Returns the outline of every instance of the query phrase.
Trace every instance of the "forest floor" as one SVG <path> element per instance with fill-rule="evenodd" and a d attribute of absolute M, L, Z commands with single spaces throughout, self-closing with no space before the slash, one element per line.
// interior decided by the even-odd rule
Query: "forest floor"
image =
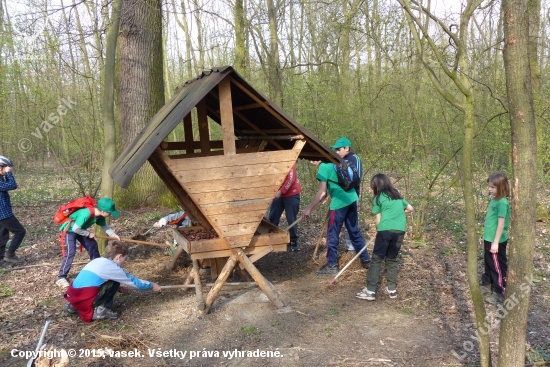
<path fill-rule="evenodd" d="M 27 261 L 19 268 L 8 266 L 0 269 L 0 366 L 27 366 L 27 360 L 19 356 L 26 351 L 34 351 L 46 320 L 51 320 L 44 342 L 53 348 L 75 351 L 77 356 L 70 358 L 70 366 L 401 366 L 455 366 L 479 364 L 472 305 L 466 274 L 465 241 L 455 239 L 448 227 L 428 229 L 425 240 L 420 242 L 405 241 L 400 258 L 398 299 L 390 299 L 381 291 L 374 302 L 356 299 L 354 295 L 364 286 L 366 273 L 357 262 L 351 265 L 332 288 L 328 288 L 331 277 L 316 275 L 314 271 L 324 263 L 324 239 L 321 246 L 319 259 L 313 260 L 312 255 L 321 231 L 322 221 L 314 218 L 302 221 L 299 228 L 301 251 L 272 253 L 259 260 L 256 265 L 263 275 L 291 300 L 287 307 L 276 309 L 257 286 L 240 288 L 224 287 L 209 314 L 199 318 L 194 291 L 164 290 L 161 294 L 148 291 L 134 291 L 116 297 L 114 310 L 121 314 L 120 319 L 86 323 L 62 311 L 64 304 L 63 291 L 54 285 L 61 256 L 57 227 L 50 221 L 58 206 L 66 201 L 61 190 L 40 190 L 40 183 L 25 175 L 19 175 L 19 189 L 12 194 L 16 215 L 27 229 L 26 241 L 17 254 Z M 534 275 L 527 333 L 527 366 L 550 361 L 550 253 L 548 245 L 549 232 L 546 223 L 537 223 L 537 241 L 534 262 Z M 165 270 L 171 259 L 166 249 L 132 244 L 129 259 L 123 267 L 133 275 L 165 285 L 182 284 L 191 266 L 189 258 L 181 256 L 174 270 Z M 160 207 L 121 211 L 121 216 L 111 224 L 122 237 L 130 237 L 150 227 L 155 220 L 170 211 Z M 499 316 L 496 307 L 486 304 L 487 313 L 491 313 L 491 344 L 495 359 L 498 349 Z M 161 243 L 172 241 L 170 228 L 163 228 L 148 235 L 146 240 Z M 85 251 L 78 254 L 70 274 L 71 281 L 89 258 Z M 371 217 L 363 225 L 365 238 L 375 236 Z M 349 252 L 341 252 L 340 268 L 353 257 Z M 122 356 L 123 352 L 137 352 L 142 356 Z M 206 273 L 202 281 L 210 282 Z M 103 358 L 103 353 L 114 355 Z M 284 219 L 279 227 L 285 228 Z M 50 186 L 53 181 L 44 180 Z"/>

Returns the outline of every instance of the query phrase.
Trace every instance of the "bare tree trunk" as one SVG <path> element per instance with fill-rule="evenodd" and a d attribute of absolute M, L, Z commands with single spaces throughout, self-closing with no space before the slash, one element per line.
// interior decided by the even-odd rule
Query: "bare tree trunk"
<path fill-rule="evenodd" d="M 282 106 L 282 76 L 280 68 L 279 57 L 278 35 L 277 10 L 274 4 L 273 0 L 267 0 L 268 13 L 270 36 L 270 50 L 268 58 L 268 65 L 270 76 L 270 82 L 274 95 L 274 99 L 278 104 Z"/>
<path fill-rule="evenodd" d="M 234 13 L 235 35 L 235 64 L 237 71 L 243 75 L 247 76 L 248 53 L 246 48 L 245 39 L 246 33 L 245 29 L 246 19 L 246 15 L 244 11 L 244 0 L 236 0 L 235 5 Z"/>
<path fill-rule="evenodd" d="M 127 146 L 164 104 L 163 62 L 162 43 L 162 23 L 161 4 L 160 0 L 126 0 L 122 3 L 118 53 L 119 58 L 118 79 L 118 101 L 121 125 L 121 143 L 123 149 Z M 135 175 L 129 188 L 121 194 L 121 200 L 127 207 L 142 205 L 156 201 L 163 190 L 161 182 L 149 164 L 145 164 Z"/>
<path fill-rule="evenodd" d="M 102 108 L 102 116 L 104 128 L 104 157 L 102 171 L 101 192 L 101 196 L 112 198 L 114 194 L 114 183 L 108 172 L 109 168 L 114 162 L 116 158 L 116 125 L 114 107 L 114 88 L 115 72 L 116 46 L 120 25 L 120 11 L 122 4 L 122 0 L 113 0 L 112 7 L 111 23 L 107 29 L 104 73 L 103 99 Z M 107 240 L 103 239 L 98 239 L 98 245 L 100 253 L 104 253 Z M 96 225 L 95 233 L 102 235 L 106 235 L 100 227 Z"/>
<path fill-rule="evenodd" d="M 525 350 L 527 323 L 532 281 L 533 258 L 536 230 L 536 211 L 537 151 L 535 117 L 532 92 L 532 73 L 530 69 L 530 60 L 524 56 L 529 54 L 529 33 L 528 0 L 504 0 L 502 6 L 504 17 L 504 48 L 503 52 L 512 136 L 512 189 L 509 258 L 509 265 L 504 305 L 507 312 L 501 323 L 499 357 L 499 367 L 523 366 L 525 362 Z"/>

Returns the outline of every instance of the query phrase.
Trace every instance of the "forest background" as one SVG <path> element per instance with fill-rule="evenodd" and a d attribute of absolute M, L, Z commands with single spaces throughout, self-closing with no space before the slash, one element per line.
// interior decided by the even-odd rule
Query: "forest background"
<path fill-rule="evenodd" d="M 472 218 L 480 219 L 486 202 L 486 176 L 499 169 L 513 175 L 512 135 L 503 49 L 506 30 L 505 4 L 498 1 L 413 1 L 399 0 L 277 1 L 129 0 L 97 1 L 30 0 L 16 1 L 0 0 L 0 151 L 15 161 L 19 170 L 54 166 L 78 185 L 80 194 L 113 195 L 113 186 L 105 170 L 182 83 L 215 66 L 231 65 L 254 86 L 329 145 L 339 136 L 349 136 L 367 168 L 367 177 L 379 171 L 404 182 L 406 196 L 419 209 L 411 222 L 412 238 L 421 242 L 424 234 L 439 218 L 435 215 L 448 207 L 475 208 Z M 529 62 L 536 129 L 537 170 L 533 178 L 540 187 L 547 187 L 550 167 L 549 97 L 548 1 L 509 1 L 529 13 L 529 50 L 522 55 Z M 175 205 L 151 170 L 145 167 L 128 191 L 114 189 L 119 206 L 129 208 L 152 204 Z M 315 181 L 308 162 L 301 162 L 299 170 L 304 182 L 312 191 L 306 192 L 304 202 L 314 193 Z M 448 224 L 458 239 L 481 230 L 467 221 Z M 445 187 L 465 187 L 464 198 L 441 200 Z M 471 159 L 471 172 L 464 168 L 463 145 Z M 173 132 L 169 140 L 183 139 L 181 127 Z M 213 139 L 220 132 L 211 124 Z"/>

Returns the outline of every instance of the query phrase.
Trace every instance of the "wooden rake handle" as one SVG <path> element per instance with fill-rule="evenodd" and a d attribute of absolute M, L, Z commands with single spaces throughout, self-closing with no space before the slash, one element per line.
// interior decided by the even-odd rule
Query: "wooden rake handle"
<path fill-rule="evenodd" d="M 161 247 L 173 247 L 170 245 L 166 244 L 162 244 L 146 241 L 135 240 L 126 238 L 120 238 L 120 241 L 146 245 Z M 97 238 L 111 240 L 117 240 L 117 238 L 106 236 L 96 235 L 95 237 Z"/>

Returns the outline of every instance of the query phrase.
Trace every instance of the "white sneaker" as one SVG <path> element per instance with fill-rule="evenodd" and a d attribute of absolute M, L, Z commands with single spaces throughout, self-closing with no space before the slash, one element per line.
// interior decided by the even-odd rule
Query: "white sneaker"
<path fill-rule="evenodd" d="M 395 290 L 390 291 L 388 288 L 387 286 L 385 290 L 387 294 L 388 292 L 389 298 L 393 299 L 397 298 L 397 291 Z"/>
<path fill-rule="evenodd" d="M 66 278 L 60 278 L 56 280 L 55 284 L 60 287 L 63 288 L 68 288 L 70 284 L 69 283 Z"/>

